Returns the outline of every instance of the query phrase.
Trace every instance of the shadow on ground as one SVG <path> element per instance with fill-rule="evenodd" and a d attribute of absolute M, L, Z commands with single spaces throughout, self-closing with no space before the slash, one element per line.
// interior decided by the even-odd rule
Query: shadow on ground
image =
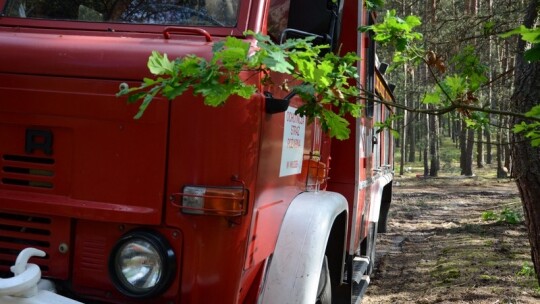
<path fill-rule="evenodd" d="M 515 183 L 492 180 L 468 180 L 462 179 L 422 180 L 414 179 L 396 179 L 387 234 L 378 237 L 376 271 L 363 303 L 540 303 L 540 289 L 527 267 L 530 263 L 530 250 L 524 223 L 510 224 L 500 221 L 499 214 L 505 209 L 519 215 L 521 207 Z M 496 216 L 485 221 L 482 215 L 487 211 Z"/>

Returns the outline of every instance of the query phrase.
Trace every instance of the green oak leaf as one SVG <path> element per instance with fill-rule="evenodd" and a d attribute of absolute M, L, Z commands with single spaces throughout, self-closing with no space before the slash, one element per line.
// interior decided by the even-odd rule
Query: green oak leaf
<path fill-rule="evenodd" d="M 152 74 L 157 75 L 172 75 L 174 68 L 174 64 L 168 59 L 167 54 L 161 54 L 154 50 L 149 58 L 147 66 Z"/>
<path fill-rule="evenodd" d="M 332 138 L 333 137 L 339 140 L 343 140 L 349 138 L 350 132 L 349 126 L 349 122 L 344 118 L 338 115 L 331 110 L 323 109 L 322 114 L 322 126 L 323 130 L 327 130 Z"/>

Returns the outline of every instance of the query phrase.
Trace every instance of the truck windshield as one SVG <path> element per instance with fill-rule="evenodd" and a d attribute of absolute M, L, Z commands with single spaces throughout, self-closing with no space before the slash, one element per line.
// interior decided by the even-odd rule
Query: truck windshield
<path fill-rule="evenodd" d="M 235 27 L 237 20 L 237 13 L 240 0 L 115 0 L 7 0 L 3 10 L 3 16 L 23 18 L 88 22 L 105 22 L 139 24 L 177 25 L 186 26 L 204 26 Z"/>

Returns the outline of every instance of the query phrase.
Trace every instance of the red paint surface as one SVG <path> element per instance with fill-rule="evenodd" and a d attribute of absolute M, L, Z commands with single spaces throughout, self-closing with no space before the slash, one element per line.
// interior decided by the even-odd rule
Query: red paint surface
<path fill-rule="evenodd" d="M 178 270 L 167 292 L 151 301 L 158 303 L 239 303 L 256 297 L 266 262 L 274 249 L 282 219 L 290 203 L 304 188 L 306 178 L 303 174 L 279 177 L 283 137 L 284 113 L 270 115 L 264 112 L 265 99 L 258 93 L 249 100 L 233 98 L 223 107 L 213 108 L 203 105 L 201 99 L 187 93 L 173 101 L 155 100 L 140 120 L 133 120 L 138 104 L 127 105 L 125 98 L 114 97 L 121 82 L 135 84 L 148 75 L 146 61 L 152 50 L 168 53 L 169 59 L 190 54 L 210 57 L 212 44 L 204 35 L 174 34 L 168 40 L 163 34 L 163 27 L 115 25 L 115 32 L 106 32 L 107 24 L 59 22 L 2 18 L 0 22 L 0 154 L 0 225 L 23 225 L 9 218 L 13 213 L 25 220 L 43 218 L 51 220 L 44 227 L 52 232 L 47 236 L 26 236 L 49 244 L 44 247 L 50 258 L 37 264 L 50 269 L 43 272 L 46 277 L 69 281 L 73 292 L 84 298 L 119 303 L 142 303 L 122 296 L 111 283 L 106 267 L 111 249 L 120 237 L 132 229 L 143 228 L 159 232 L 169 241 L 178 259 Z M 354 126 L 349 141 L 338 142 L 322 136 L 321 162 L 331 169 L 328 189 L 338 191 L 346 196 L 352 208 L 364 209 L 363 190 L 355 201 L 355 182 L 371 177 L 372 156 L 356 160 L 353 151 L 358 148 Z M 182 213 L 168 198 L 187 185 L 235 187 L 243 184 L 248 192 L 246 215 L 233 218 Z M 233 29 L 205 28 L 215 42 L 229 34 L 240 35 L 245 29 L 266 30 L 267 1 L 243 1 L 238 26 Z M 343 51 L 357 51 L 356 1 L 346 1 L 342 35 Z M 40 150 L 28 154 L 25 150 L 25 133 L 27 129 L 44 130 L 53 134 L 52 156 Z M 54 163 L 31 163 L 11 160 L 7 155 L 52 159 Z M 306 127 L 304 155 L 309 156 L 315 134 L 312 125 Z M 54 173 L 47 176 L 8 171 L 7 166 Z M 0 249 L 23 247 L 0 237 Z M 261 75 L 246 72 L 243 77 L 257 84 Z M 25 185 L 4 183 L 10 179 L 33 180 Z M 351 126 L 362 123 L 371 128 L 371 120 L 350 120 Z M 0 254 L 1 261 L 15 260 L 15 254 Z M 62 254 L 59 250 L 60 243 L 69 246 L 68 254 Z M 51 183 L 51 188 L 35 187 L 35 182 Z M 359 232 L 360 215 L 351 227 Z M 274 88 L 268 88 L 275 96 L 286 94 Z M 294 98 L 291 106 L 301 106 L 301 99 Z M 41 228 L 42 224 L 31 222 L 25 226 Z"/>

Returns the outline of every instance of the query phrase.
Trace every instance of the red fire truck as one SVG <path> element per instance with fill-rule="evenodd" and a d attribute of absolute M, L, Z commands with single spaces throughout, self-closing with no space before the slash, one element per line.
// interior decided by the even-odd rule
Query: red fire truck
<path fill-rule="evenodd" d="M 209 58 L 214 43 L 229 35 L 248 40 L 243 34 L 247 29 L 279 39 L 314 35 L 344 52 L 356 52 L 359 56 L 360 86 L 372 96 L 392 100 L 392 93 L 376 63 L 375 46 L 357 27 L 374 23 L 374 14 L 366 9 L 365 1 L 297 0 L 0 0 L 0 303 L 354 303 L 360 300 L 373 269 L 376 234 L 384 231 L 391 197 L 393 160 L 392 138 L 387 130 L 375 129 L 375 122 L 386 120 L 392 109 L 368 99 L 365 103 L 362 118 L 350 118 L 351 138 L 340 142 L 327 136 L 316 121 L 310 124 L 294 112 L 303 102 L 298 96 L 278 110 L 271 103 L 285 93 L 262 85 L 260 74 L 250 73 L 250 81 L 258 85 L 258 92 L 248 100 L 232 96 L 223 107 L 206 107 L 199 98 L 188 92 L 173 100 L 155 100 L 139 120 L 132 119 L 139 107 L 115 96 L 121 83 L 136 84 L 149 75 L 145 62 L 153 50 L 168 54 L 170 59 L 191 54 Z"/>

